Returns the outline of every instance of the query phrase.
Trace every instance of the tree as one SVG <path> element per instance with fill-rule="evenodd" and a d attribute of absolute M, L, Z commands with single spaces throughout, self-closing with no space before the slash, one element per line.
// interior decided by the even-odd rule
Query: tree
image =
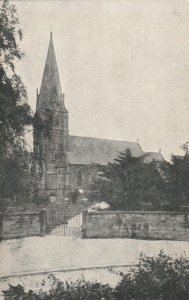
<path fill-rule="evenodd" d="M 27 102 L 27 97 L 25 88 L 20 78 L 15 71 L 15 61 L 20 59 L 24 56 L 19 47 L 18 41 L 22 39 L 22 32 L 19 26 L 19 22 L 16 14 L 16 10 L 14 6 L 9 4 L 8 0 L 4 0 L 1 5 L 0 10 L 0 132 L 1 152 L 7 151 L 10 145 L 20 141 L 24 134 L 24 127 L 31 124 L 31 109 Z"/>
<path fill-rule="evenodd" d="M 16 62 L 22 59 L 24 55 L 19 46 L 19 43 L 22 39 L 22 32 L 16 10 L 15 5 L 10 5 L 8 0 L 2 0 L 0 7 L 0 210 L 4 209 L 9 202 L 19 198 L 21 202 L 24 199 L 31 200 L 38 197 L 38 184 L 43 172 L 43 167 L 44 153 L 40 143 L 35 144 L 33 153 L 28 152 L 25 137 L 25 133 L 27 126 L 33 126 L 35 138 L 35 142 L 47 137 L 51 139 L 51 131 L 53 120 L 51 112 L 47 121 L 43 120 L 39 114 L 33 114 L 27 100 L 27 95 L 25 87 L 21 79 L 16 72 Z"/>
<path fill-rule="evenodd" d="M 121 152 L 118 156 L 113 163 L 109 163 L 107 166 L 103 166 L 100 173 L 95 180 L 92 187 L 96 191 L 99 193 L 93 193 L 94 197 L 98 198 L 98 200 L 105 201 L 109 203 L 113 209 L 141 209 L 141 204 L 152 205 L 154 209 L 159 209 L 162 201 L 165 197 L 165 183 L 164 179 L 161 175 L 159 169 L 155 160 L 150 163 L 145 163 L 145 156 L 136 157 L 132 156 L 131 152 L 128 148 L 125 152 Z"/>
<path fill-rule="evenodd" d="M 20 195 L 25 186 L 24 181 L 29 169 L 29 159 L 24 138 L 25 130 L 26 126 L 32 125 L 33 119 L 32 113 L 29 105 L 27 102 L 27 95 L 26 90 L 20 78 L 15 71 L 15 63 L 23 57 L 23 54 L 19 47 L 19 42 L 22 38 L 22 32 L 20 28 L 15 6 L 9 4 L 8 0 L 4 0 L 1 4 L 0 9 L 0 194 L 1 208 L 9 200 L 13 200 L 18 195 Z"/>
<path fill-rule="evenodd" d="M 185 152 L 185 154 L 183 155 L 172 155 L 171 157 L 171 161 L 169 165 L 166 173 L 167 181 L 169 196 L 169 201 L 171 205 L 173 210 L 178 210 L 182 209 L 182 206 L 188 206 L 189 204 L 189 156 L 188 147 L 187 143 L 182 146 L 182 148 Z"/>

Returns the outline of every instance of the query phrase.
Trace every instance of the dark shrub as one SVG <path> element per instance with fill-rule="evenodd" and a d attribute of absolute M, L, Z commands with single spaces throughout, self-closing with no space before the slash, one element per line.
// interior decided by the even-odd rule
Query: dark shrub
<path fill-rule="evenodd" d="M 54 278 L 52 287 L 48 293 L 40 291 L 36 293 L 32 291 L 25 292 L 23 287 L 21 285 L 15 286 L 17 287 L 10 286 L 9 290 L 4 292 L 7 300 L 43 300 L 100 300 L 115 300 L 114 294 L 114 290 L 109 285 L 105 285 L 97 282 L 92 282 L 86 281 L 83 278 L 74 282 L 62 282 Z"/>
<path fill-rule="evenodd" d="M 185 257 L 181 257 L 174 259 L 166 254 L 161 250 L 157 257 L 149 257 L 143 254 L 140 255 L 139 263 L 137 267 L 132 269 L 128 274 L 124 275 L 121 281 L 118 285 L 116 289 L 117 298 L 123 300 L 131 299 L 136 300 L 189 300 L 189 260 Z"/>

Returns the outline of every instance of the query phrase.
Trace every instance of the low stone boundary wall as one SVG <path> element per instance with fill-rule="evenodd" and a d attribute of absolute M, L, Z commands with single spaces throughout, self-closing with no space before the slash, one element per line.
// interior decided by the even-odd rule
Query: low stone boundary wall
<path fill-rule="evenodd" d="M 83 225 L 83 238 L 126 238 L 147 239 L 151 239 L 155 240 L 159 239 L 178 240 L 184 240 L 189 241 L 189 228 L 188 213 L 182 213 L 159 211 L 107 211 L 103 212 L 96 212 L 92 213 L 84 212 Z"/>
<path fill-rule="evenodd" d="M 44 236 L 45 234 L 45 222 L 46 210 L 42 210 L 41 212 L 24 212 L 10 213 L 0 214 L 0 239 L 5 239 L 18 238 L 32 236 L 37 236 L 39 235 Z"/>

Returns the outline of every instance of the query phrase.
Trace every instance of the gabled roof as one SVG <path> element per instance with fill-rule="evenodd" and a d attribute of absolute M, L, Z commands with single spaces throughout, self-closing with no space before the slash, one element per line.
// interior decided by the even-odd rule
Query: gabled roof
<path fill-rule="evenodd" d="M 153 160 L 156 161 L 160 162 L 164 161 L 164 157 L 162 156 L 161 151 L 157 152 L 147 152 L 143 153 L 145 154 L 145 162 L 149 163 L 153 161 Z"/>
<path fill-rule="evenodd" d="M 143 155 L 142 148 L 138 142 L 132 142 L 113 140 L 104 139 L 88 137 L 74 136 L 70 136 L 70 152 L 67 153 L 69 164 L 82 164 L 87 165 L 96 164 L 105 165 L 109 162 L 113 162 L 113 161 L 119 153 L 129 148 L 134 156 L 138 156 Z"/>

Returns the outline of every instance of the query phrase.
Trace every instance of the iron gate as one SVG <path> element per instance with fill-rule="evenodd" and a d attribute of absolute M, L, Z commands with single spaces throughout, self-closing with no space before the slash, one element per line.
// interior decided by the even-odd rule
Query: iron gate
<path fill-rule="evenodd" d="M 62 212 L 57 210 L 55 211 L 49 211 L 47 214 L 47 232 L 48 234 L 66 236 L 76 236 L 81 237 L 82 229 L 82 213 L 77 211 L 77 212 L 72 211 L 70 212 Z"/>

